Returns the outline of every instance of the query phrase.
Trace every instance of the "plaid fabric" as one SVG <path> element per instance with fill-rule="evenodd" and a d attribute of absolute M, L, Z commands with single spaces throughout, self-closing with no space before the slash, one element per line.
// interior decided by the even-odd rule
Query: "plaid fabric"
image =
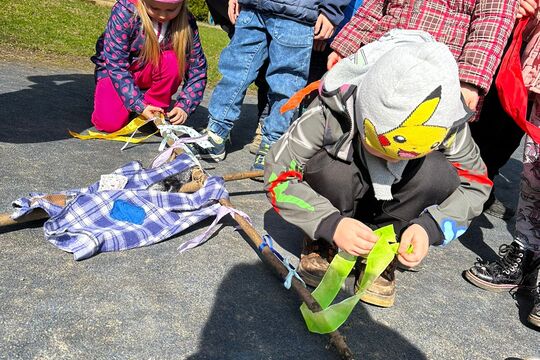
<path fill-rule="evenodd" d="M 518 0 L 472 0 L 440 1 L 418 0 L 366 0 L 351 20 L 336 37 L 331 47 L 342 56 L 348 56 L 354 53 L 363 45 L 374 41 L 393 28 L 424 30 L 433 35 L 437 41 L 443 42 L 450 48 L 458 63 L 461 81 L 475 85 L 485 93 L 490 87 L 494 73 L 500 61 L 504 48 L 512 30 L 518 4 Z"/>
<path fill-rule="evenodd" d="M 218 200 L 229 196 L 220 177 L 210 177 L 203 188 L 193 194 L 175 193 L 147 190 L 148 186 L 167 177 L 188 169 L 193 166 L 193 161 L 185 153 L 174 161 L 155 169 L 142 169 L 141 163 L 132 162 L 113 172 L 130 178 L 124 190 L 97 191 L 99 182 L 85 189 L 67 191 L 63 193 L 73 197 L 64 208 L 49 203 L 43 198 L 22 198 L 15 201 L 14 206 L 21 207 L 11 216 L 16 218 L 38 207 L 43 208 L 51 217 L 44 225 L 45 238 L 59 248 L 73 253 L 75 260 L 85 259 L 101 252 L 124 250 L 153 244 L 168 238 L 184 230 L 194 224 L 211 216 L 215 216 L 220 206 Z M 115 202 L 120 200 L 124 201 L 144 211 L 144 219 L 141 224 L 118 220 L 110 215 Z"/>

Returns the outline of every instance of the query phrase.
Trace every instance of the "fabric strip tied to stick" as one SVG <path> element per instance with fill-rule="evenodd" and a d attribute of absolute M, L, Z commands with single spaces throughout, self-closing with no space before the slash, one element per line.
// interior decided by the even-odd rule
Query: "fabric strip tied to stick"
<path fill-rule="evenodd" d="M 251 224 L 251 220 L 248 215 L 241 211 L 236 209 L 224 206 L 220 206 L 220 207 L 217 211 L 216 216 L 214 220 L 204 233 L 184 243 L 178 247 L 178 251 L 181 253 L 190 249 L 194 247 L 198 246 L 206 241 L 215 233 L 217 224 L 223 217 L 229 214 L 231 215 L 236 214 L 242 217 Z"/>
<path fill-rule="evenodd" d="M 289 260 L 283 257 L 273 246 L 273 238 L 267 234 L 263 236 L 262 241 L 258 248 L 261 253 L 265 247 L 268 247 L 271 251 L 283 264 L 288 270 L 288 273 L 284 280 L 284 284 L 283 284 L 286 289 L 290 289 L 292 282 L 292 278 L 294 277 L 298 279 L 305 287 L 305 283 L 302 279 L 297 272 L 295 267 L 290 264 Z"/>

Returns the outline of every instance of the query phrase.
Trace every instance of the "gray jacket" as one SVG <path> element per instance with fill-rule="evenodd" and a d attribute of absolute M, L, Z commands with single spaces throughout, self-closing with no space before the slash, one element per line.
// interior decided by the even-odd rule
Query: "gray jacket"
<path fill-rule="evenodd" d="M 352 86 L 343 92 L 338 91 L 326 92 L 322 86 L 320 93 L 303 115 L 293 123 L 287 132 L 272 147 L 265 160 L 265 187 L 269 199 L 274 207 L 285 220 L 299 227 L 311 238 L 316 238 L 315 234 L 329 234 L 325 240 L 332 241 L 333 234 L 327 233 L 331 223 L 337 224 L 336 216 L 342 216 L 329 200 L 316 193 L 302 178 L 303 167 L 319 150 L 324 149 L 335 158 L 347 162 L 353 162 L 353 141 L 359 141 L 357 125 L 350 115 L 350 109 L 354 109 L 356 88 Z M 459 187 L 441 204 L 432 206 L 412 220 L 425 228 L 430 237 L 430 244 L 446 244 L 458 237 L 467 229 L 472 219 L 480 214 L 491 190 L 492 184 L 487 177 L 487 172 L 478 148 L 472 139 L 468 125 L 464 124 L 455 129 L 455 136 L 450 144 L 443 145 L 439 149 L 456 168 L 461 182 Z"/>

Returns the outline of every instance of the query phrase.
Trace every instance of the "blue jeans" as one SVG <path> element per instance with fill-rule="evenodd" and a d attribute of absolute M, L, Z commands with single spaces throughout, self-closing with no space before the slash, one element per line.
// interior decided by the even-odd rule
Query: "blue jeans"
<path fill-rule="evenodd" d="M 313 38 L 313 27 L 302 23 L 268 14 L 264 14 L 252 9 L 242 9 L 236 21 L 234 36 L 228 46 L 222 51 L 219 62 L 219 69 L 223 77 L 214 90 L 209 103 L 209 118 L 208 129 L 223 138 L 227 138 L 237 118 L 238 119 L 247 88 L 256 78 L 259 70 L 268 57 L 269 63 L 266 73 L 266 79 L 269 86 L 268 96 L 270 112 L 266 118 L 262 129 L 263 141 L 271 145 L 281 137 L 287 130 L 294 112 L 280 113 L 280 107 L 296 92 L 306 86 L 308 75 Z"/>

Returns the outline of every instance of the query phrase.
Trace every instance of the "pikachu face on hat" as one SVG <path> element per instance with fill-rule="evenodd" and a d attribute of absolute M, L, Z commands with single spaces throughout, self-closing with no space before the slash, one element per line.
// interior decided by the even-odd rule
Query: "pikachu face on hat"
<path fill-rule="evenodd" d="M 364 119 L 365 142 L 373 149 L 390 158 L 398 160 L 406 160 L 418 158 L 426 155 L 438 147 L 446 139 L 448 132 L 448 128 L 442 126 L 430 125 L 425 125 L 436 111 L 441 99 L 441 87 L 439 86 L 420 103 L 413 110 L 407 118 L 397 127 L 393 129 L 382 133 L 378 133 L 373 121 L 367 118 Z"/>

